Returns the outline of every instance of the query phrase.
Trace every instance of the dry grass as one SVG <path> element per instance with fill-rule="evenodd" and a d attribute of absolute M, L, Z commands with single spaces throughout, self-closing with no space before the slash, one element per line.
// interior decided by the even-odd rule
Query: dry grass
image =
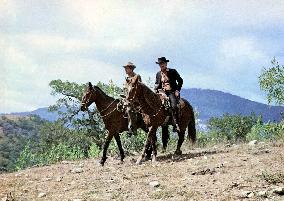
<path fill-rule="evenodd" d="M 97 160 L 93 159 L 71 162 L 65 162 L 43 167 L 37 167 L 13 173 L 5 174 L 0 175 L 0 200 L 5 198 L 6 194 L 11 192 L 16 200 L 72 200 L 76 199 L 87 200 L 116 200 L 120 201 L 127 200 L 172 200 L 176 201 L 191 200 L 241 200 L 240 196 L 243 191 L 248 191 L 257 192 L 269 188 L 273 185 L 278 184 L 283 186 L 284 152 L 283 147 L 265 144 L 255 146 L 241 145 L 231 147 L 219 146 L 208 149 L 204 149 L 184 150 L 184 154 L 179 157 L 174 156 L 170 153 L 160 154 L 158 158 L 158 163 L 154 166 L 149 160 L 140 165 L 136 165 L 135 160 L 138 156 L 131 157 L 127 157 L 123 165 L 113 158 L 109 158 L 104 168 L 97 165 Z M 272 200 L 283 200 L 283 197 L 274 194 L 267 197 Z M 76 167 L 81 167 L 84 172 L 75 174 L 70 171 Z M 159 187 L 153 187 L 148 184 L 152 181 L 157 181 L 160 183 Z M 255 196 L 245 200 L 262 200 L 262 198 Z M 47 193 L 44 197 L 38 198 L 39 193 Z"/>

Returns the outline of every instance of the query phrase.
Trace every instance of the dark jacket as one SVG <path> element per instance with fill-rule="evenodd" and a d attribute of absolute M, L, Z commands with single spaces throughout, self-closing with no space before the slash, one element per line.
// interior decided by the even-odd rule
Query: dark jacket
<path fill-rule="evenodd" d="M 178 72 L 174 69 L 167 68 L 168 74 L 170 85 L 172 89 L 172 91 L 176 91 L 176 90 L 180 91 L 182 87 L 183 83 L 183 79 L 180 76 Z M 161 71 L 160 71 L 156 74 L 155 91 L 157 91 L 158 89 L 162 89 L 161 75 Z"/>

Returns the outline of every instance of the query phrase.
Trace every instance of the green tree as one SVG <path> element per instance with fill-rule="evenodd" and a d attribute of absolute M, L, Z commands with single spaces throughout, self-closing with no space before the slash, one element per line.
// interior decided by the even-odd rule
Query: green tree
<path fill-rule="evenodd" d="M 57 112 L 59 116 L 58 122 L 62 123 L 65 127 L 69 127 L 71 129 L 76 130 L 78 137 L 83 138 L 87 137 L 91 139 L 91 142 L 94 142 L 98 147 L 102 147 L 104 140 L 105 127 L 99 114 L 95 106 L 90 106 L 87 112 L 80 112 L 81 99 L 86 88 L 86 84 L 78 84 L 74 82 L 65 81 L 57 80 L 52 80 L 49 85 L 52 89 L 51 94 L 58 97 L 56 104 L 49 107 L 49 110 L 53 112 Z M 116 87 L 112 81 L 110 81 L 109 85 L 100 82 L 96 85 L 108 94 L 118 98 L 119 94 L 120 88 Z M 60 132 L 53 132 L 53 135 L 59 135 L 56 137 L 53 138 L 64 138 Z M 54 129 L 57 130 L 58 126 Z M 50 137 L 46 137 L 47 140 Z"/>
<path fill-rule="evenodd" d="M 245 141 L 246 139 L 247 134 L 250 132 L 253 125 L 257 124 L 257 122 L 262 122 L 261 117 L 261 116 L 257 117 L 253 112 L 251 115 L 247 116 L 243 116 L 239 114 L 234 115 L 226 114 L 225 114 L 221 117 L 214 117 L 210 119 L 209 119 L 208 123 L 209 135 L 217 142 L 227 142 L 225 141 L 234 142 Z"/>
<path fill-rule="evenodd" d="M 284 104 L 284 65 L 280 65 L 278 61 L 274 58 L 271 62 L 271 66 L 267 68 L 263 68 L 261 73 L 259 77 L 259 82 L 261 90 L 265 91 L 267 94 L 267 99 L 269 104 L 273 102 L 277 104 L 282 105 Z"/>

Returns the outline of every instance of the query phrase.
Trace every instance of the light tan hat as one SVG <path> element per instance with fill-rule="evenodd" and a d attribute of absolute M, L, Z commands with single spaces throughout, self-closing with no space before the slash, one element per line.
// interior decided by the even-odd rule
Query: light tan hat
<path fill-rule="evenodd" d="M 126 67 L 132 67 L 133 69 L 137 67 L 131 62 L 129 62 L 125 65 L 123 65 L 124 69 Z"/>

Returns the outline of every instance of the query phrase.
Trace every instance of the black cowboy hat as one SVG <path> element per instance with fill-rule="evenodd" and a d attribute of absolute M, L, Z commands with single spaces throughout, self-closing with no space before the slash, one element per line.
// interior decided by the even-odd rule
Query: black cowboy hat
<path fill-rule="evenodd" d="M 135 68 L 137 67 L 131 62 L 126 63 L 128 64 L 123 65 L 124 69 L 126 67 L 130 67 L 134 69 Z"/>
<path fill-rule="evenodd" d="M 159 59 L 158 57 L 158 62 L 156 62 L 156 64 L 165 63 L 170 61 L 168 60 L 164 57 L 160 57 Z"/>

